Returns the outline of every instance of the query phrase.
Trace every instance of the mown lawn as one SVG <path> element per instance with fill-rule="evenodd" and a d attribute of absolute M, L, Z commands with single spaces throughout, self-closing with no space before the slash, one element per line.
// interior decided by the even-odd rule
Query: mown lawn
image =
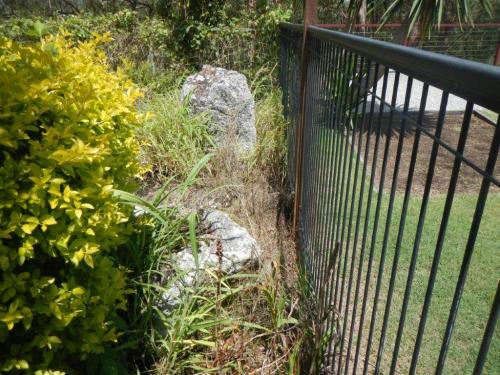
<path fill-rule="evenodd" d="M 496 193 L 489 196 L 477 240 L 448 354 L 445 374 L 463 374 L 472 372 L 498 282 L 500 266 L 500 223 L 499 219 L 500 205 L 500 194 Z M 453 205 L 436 281 L 417 369 L 420 374 L 434 373 L 451 304 L 477 199 L 474 195 L 456 196 Z M 420 245 L 418 259 L 400 352 L 399 369 L 404 373 L 410 363 L 434 253 L 446 196 L 439 195 L 430 199 Z M 417 197 L 410 200 L 397 274 L 395 291 L 389 324 L 383 368 L 388 369 L 396 335 L 416 230 L 421 202 L 421 198 Z M 381 323 L 382 307 L 384 307 L 392 264 L 403 197 L 398 195 L 396 199 L 386 262 L 383 273 L 382 303 L 379 304 L 377 326 L 380 331 Z M 496 329 L 484 373 L 493 374 L 500 370 L 500 330 Z M 373 275 L 376 277 L 379 261 L 383 235 L 381 231 L 377 240 Z M 389 198 L 384 194 L 381 212 L 385 213 Z M 385 218 L 382 213 L 379 226 L 385 224 Z M 376 284 L 374 279 L 370 284 Z"/>
<path fill-rule="evenodd" d="M 500 274 L 500 192 L 490 192 L 486 205 L 447 357 L 444 374 L 463 374 L 472 372 L 481 342 Z M 456 193 L 449 221 L 418 363 L 417 374 L 434 373 L 452 301 L 478 196 Z M 397 367 L 399 373 L 406 373 L 409 368 L 436 245 L 446 194 L 431 191 L 421 239 L 416 267 L 400 349 Z M 397 272 L 395 288 L 382 361 L 382 374 L 389 372 L 413 248 L 422 200 L 421 196 L 416 195 L 410 198 Z M 371 206 L 367 208 L 370 176 L 366 173 L 363 205 L 361 211 L 356 263 L 350 299 L 346 340 L 348 340 L 354 297 L 366 212 L 370 214 L 367 231 L 367 237 L 356 317 L 356 327 L 353 338 L 353 348 L 350 354 L 353 359 L 361 311 L 361 305 L 366 279 L 377 198 L 379 193 L 373 191 Z M 382 274 L 382 286 L 376 316 L 374 337 L 369 364 L 375 365 L 391 270 L 393 263 L 404 195 L 398 193 L 395 198 L 385 263 Z M 371 276 L 369 283 L 367 308 L 363 326 L 362 342 L 366 344 L 372 312 L 376 280 L 378 273 L 389 199 L 389 193 L 381 193 L 380 217 L 377 226 L 378 233 L 375 244 Z M 329 181 L 327 163 L 307 175 L 323 188 L 310 193 L 308 200 L 314 200 L 313 195 L 335 193 L 335 185 Z M 497 326 L 483 374 L 498 374 L 500 367 L 500 330 Z M 320 225 L 328 223 L 335 211 L 328 203 L 328 199 L 321 200 L 307 215 L 322 217 L 315 222 Z M 347 201 L 347 213 L 354 209 L 349 257 L 351 256 L 361 184 L 362 161 L 356 189 L 356 203 L 350 208 L 351 198 L 342 200 L 342 204 Z M 313 153 L 320 159 L 326 157 L 329 147 L 335 146 L 327 143 L 329 135 L 320 131 L 317 135 L 318 146 Z M 349 185 L 344 181 L 344 196 L 347 185 L 352 195 L 354 173 Z M 346 238 L 348 226 L 344 223 Z M 347 276 L 351 266 L 348 260 Z M 366 351 L 360 350 L 361 359 Z M 346 276 L 346 291 L 348 281 Z"/>

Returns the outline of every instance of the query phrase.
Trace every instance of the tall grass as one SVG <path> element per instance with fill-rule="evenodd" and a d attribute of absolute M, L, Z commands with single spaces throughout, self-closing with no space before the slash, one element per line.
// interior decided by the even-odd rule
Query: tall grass
<path fill-rule="evenodd" d="M 273 89 L 256 101 L 256 116 L 257 142 L 251 161 L 252 165 L 264 172 L 270 178 L 274 185 L 281 183 L 286 173 L 286 124 L 282 112 L 281 93 L 278 89 Z"/>
<path fill-rule="evenodd" d="M 128 313 L 123 322 L 128 328 L 121 349 L 128 349 L 129 362 L 134 364 L 134 371 L 152 371 L 159 374 L 170 374 L 247 373 L 257 368 L 273 369 L 278 373 L 296 373 L 298 347 L 289 343 L 299 332 L 295 308 L 290 302 L 276 275 L 276 268 L 267 278 L 255 273 L 223 274 L 219 268 L 199 268 L 193 284 L 183 288 L 176 304 L 165 309 L 161 296 L 186 276 L 176 265 L 172 254 L 189 245 L 197 259 L 197 226 L 195 214 L 181 213 L 178 209 L 190 187 L 196 183 L 198 174 L 207 164 L 212 155 L 207 155 L 200 160 L 181 183 L 170 178 L 149 202 L 127 192 L 116 191 L 114 195 L 125 204 L 134 205 L 142 214 L 136 218 L 144 224 L 122 255 L 122 261 L 131 271 L 133 293 L 130 297 Z M 261 353 L 261 357 L 256 357 L 255 352 Z M 221 258 L 224 250 L 221 246 Z"/>
<path fill-rule="evenodd" d="M 161 302 L 161 295 L 170 285 L 176 281 L 176 277 L 165 278 L 166 272 L 171 266 L 170 258 L 172 253 L 187 245 L 195 234 L 195 228 L 190 228 L 188 216 L 179 212 L 179 204 L 191 186 L 195 183 L 200 170 L 205 167 L 211 155 L 207 155 L 196 163 L 189 174 L 181 183 L 177 183 L 174 178 L 170 178 L 165 181 L 163 186 L 149 202 L 133 194 L 122 191 L 114 191 L 115 197 L 124 204 L 131 205 L 135 208 L 135 234 L 120 255 L 122 264 L 130 270 L 131 294 L 128 303 L 128 309 L 123 324 L 126 324 L 127 332 L 123 345 L 117 349 L 127 351 L 138 368 L 148 368 L 154 363 L 156 346 L 155 338 L 158 331 L 158 313 L 157 308 Z"/>
<path fill-rule="evenodd" d="M 203 158 L 209 148 L 214 144 L 207 125 L 208 117 L 202 114 L 196 115 L 191 115 L 186 102 L 181 102 L 179 90 L 172 90 L 164 94 L 155 96 L 145 104 L 145 110 L 151 114 L 150 118 L 143 127 L 138 130 L 138 137 L 141 142 L 140 158 L 143 163 L 150 167 L 150 177 L 157 182 L 162 181 L 174 175 L 181 180 L 185 178 L 196 163 Z"/>

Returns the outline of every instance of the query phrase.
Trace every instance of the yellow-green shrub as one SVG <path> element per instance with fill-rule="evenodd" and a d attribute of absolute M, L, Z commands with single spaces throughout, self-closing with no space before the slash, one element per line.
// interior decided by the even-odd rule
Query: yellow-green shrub
<path fill-rule="evenodd" d="M 113 73 L 107 68 L 105 55 L 98 47 L 105 38 L 97 36 L 86 42 L 75 44 L 64 34 L 42 40 L 35 44 L 19 44 L 4 38 L 0 39 L 0 372 L 16 369 L 43 370 L 67 370 L 91 353 L 103 351 L 106 345 L 117 340 L 119 334 L 112 322 L 118 309 L 125 307 L 126 287 L 125 272 L 114 261 L 114 251 L 131 234 L 127 221 L 130 212 L 112 200 L 112 188 L 128 189 L 138 169 L 136 157 L 138 146 L 133 136 L 134 128 L 141 120 L 135 109 L 135 102 L 140 94 L 120 71 Z"/>

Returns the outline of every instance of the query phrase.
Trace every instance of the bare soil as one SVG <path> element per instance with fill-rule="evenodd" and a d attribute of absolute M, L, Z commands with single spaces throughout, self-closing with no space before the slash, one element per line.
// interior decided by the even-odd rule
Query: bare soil
<path fill-rule="evenodd" d="M 393 129 L 390 136 L 390 146 L 387 158 L 387 165 L 383 189 L 385 193 L 391 190 L 393 175 L 395 170 L 398 142 L 403 141 L 396 191 L 401 193 L 405 191 L 408 179 L 413 146 L 417 135 L 415 128 L 410 127 L 403 135 L 400 128 Z M 481 170 L 485 169 L 495 128 L 490 124 L 473 115 L 471 122 L 463 156 Z M 430 157 L 434 143 L 435 126 L 437 119 L 433 116 L 427 116 L 424 120 L 425 130 L 428 134 L 421 130 L 419 139 L 411 192 L 415 195 L 422 195 L 424 191 L 429 172 L 429 165 Z M 440 144 L 438 151 L 431 188 L 431 194 L 444 194 L 448 191 L 455 155 Z M 376 188 L 378 191 L 384 157 L 384 148 L 388 140 L 387 133 L 388 119 L 383 119 L 381 125 L 378 149 L 378 153 L 374 155 L 377 137 L 376 130 L 369 134 L 369 145 L 368 170 L 372 172 L 373 160 L 376 160 L 375 171 Z M 483 179 L 482 175 L 464 162 L 462 162 L 456 188 L 456 193 L 470 194 L 478 192 Z M 447 114 L 440 139 L 455 152 L 457 148 L 462 126 L 462 116 L 458 114 Z M 363 132 L 361 155 L 365 156 L 366 144 L 366 136 L 369 132 Z M 500 175 L 500 166 L 498 162 L 494 171 L 494 176 L 497 180 Z M 361 133 L 357 132 L 355 138 L 355 144 L 357 145 Z M 492 184 L 490 190 L 500 190 Z"/>

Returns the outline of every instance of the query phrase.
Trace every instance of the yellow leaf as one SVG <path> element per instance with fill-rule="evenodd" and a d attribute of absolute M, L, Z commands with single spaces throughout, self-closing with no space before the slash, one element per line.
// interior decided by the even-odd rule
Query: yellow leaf
<path fill-rule="evenodd" d="M 83 250 L 81 249 L 77 251 L 76 251 L 71 259 L 72 262 L 77 266 L 78 266 L 80 262 L 84 257 L 85 254 Z"/>
<path fill-rule="evenodd" d="M 51 209 L 55 209 L 56 208 L 58 204 L 58 199 L 56 198 L 54 198 L 49 200 L 49 204 L 51 208 Z"/>
<path fill-rule="evenodd" d="M 53 225 L 57 224 L 57 222 L 53 216 L 49 216 L 42 220 L 42 224 L 45 225 L 50 226 L 48 225 Z"/>
<path fill-rule="evenodd" d="M 76 287 L 72 289 L 72 293 L 75 295 L 82 295 L 86 292 L 85 291 L 82 287 Z"/>
<path fill-rule="evenodd" d="M 27 223 L 21 226 L 22 231 L 28 234 L 30 234 L 35 230 L 38 225 L 38 223 Z"/>
<path fill-rule="evenodd" d="M 86 250 L 85 253 L 88 254 L 94 254 L 98 252 L 99 252 L 100 249 L 99 246 L 93 245 L 88 245 L 90 246 L 86 246 Z"/>
<path fill-rule="evenodd" d="M 48 338 L 48 342 L 52 344 L 60 344 L 63 342 L 56 336 L 49 336 Z"/>
<path fill-rule="evenodd" d="M 15 367 L 17 369 L 26 370 L 24 369 L 29 369 L 29 365 L 27 361 L 25 360 L 16 360 Z"/>
<path fill-rule="evenodd" d="M 6 137 L 8 137 L 8 133 L 5 129 L 1 128 L 0 129 L 0 144 L 9 147 L 16 147 L 16 143 L 11 140 Z"/>
<path fill-rule="evenodd" d="M 93 259 L 91 255 L 87 254 L 84 256 L 84 260 L 87 265 L 92 268 L 94 267 Z"/>
<path fill-rule="evenodd" d="M 60 191 L 60 183 L 56 183 L 52 182 L 49 189 L 48 190 L 49 193 L 58 197 L 62 196 L 61 192 Z"/>
<path fill-rule="evenodd" d="M 62 319 L 62 315 L 60 310 L 56 303 L 51 303 L 50 305 L 50 309 L 56 318 L 60 320 Z"/>
<path fill-rule="evenodd" d="M 64 201 L 69 203 L 70 202 L 71 188 L 70 190 L 69 186 L 65 186 L 63 193 L 63 197 Z"/>
<path fill-rule="evenodd" d="M 56 246 L 61 249 L 67 249 L 67 244 L 70 237 L 70 235 L 66 235 L 68 236 L 64 236 L 60 237 L 56 243 Z"/>

